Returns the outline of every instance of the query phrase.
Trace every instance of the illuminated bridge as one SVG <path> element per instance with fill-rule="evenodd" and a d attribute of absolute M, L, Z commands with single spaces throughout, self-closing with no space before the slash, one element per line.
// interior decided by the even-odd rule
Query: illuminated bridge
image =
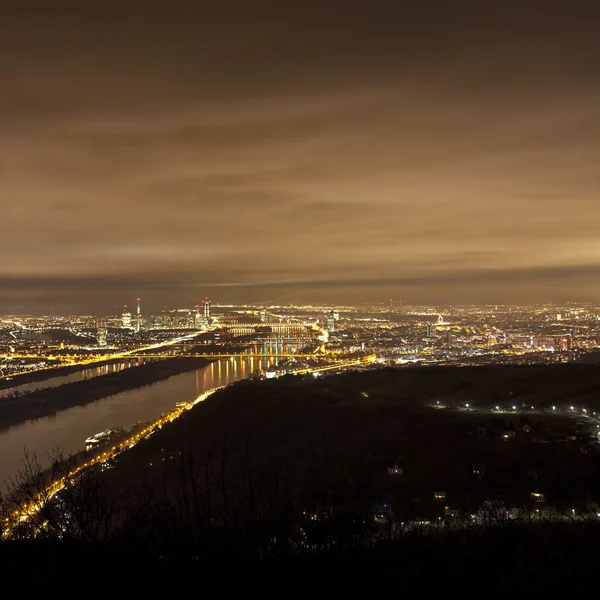
<path fill-rule="evenodd" d="M 54 357 L 35 355 L 0 355 L 0 358 L 19 358 L 24 359 L 47 360 L 64 361 L 69 362 L 82 361 L 76 364 L 83 364 L 118 359 L 155 358 L 173 358 L 177 357 L 196 358 L 209 358 L 213 359 L 224 358 L 262 358 L 266 357 L 281 358 L 293 357 L 300 358 L 321 357 L 324 355 L 315 353 L 307 354 L 276 352 L 272 353 L 233 353 L 211 354 L 168 353 L 157 354 L 143 353 L 137 354 L 133 353 L 114 355 L 109 355 L 101 357 L 77 356 L 74 355 L 66 357 Z"/>
<path fill-rule="evenodd" d="M 143 354 L 129 355 L 129 358 L 169 358 L 176 357 L 199 358 L 219 359 L 224 358 L 308 358 L 322 358 L 323 354 L 309 354 L 287 353 L 276 352 L 274 353 L 240 353 L 218 354 Z"/>

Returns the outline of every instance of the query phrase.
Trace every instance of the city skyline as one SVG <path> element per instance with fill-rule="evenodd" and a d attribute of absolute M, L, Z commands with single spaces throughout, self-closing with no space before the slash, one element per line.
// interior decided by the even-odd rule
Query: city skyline
<path fill-rule="evenodd" d="M 501 7 L 438 0 L 426 2 L 308 3 L 283 7 L 269 1 L 206 8 L 184 3 L 169 11 L 131 2 L 108 2 L 85 10 L 73 1 L 7 9 L 0 31 L 4 86 L 0 101 L 0 172 L 3 232 L 0 244 L 0 313 L 53 311 L 104 314 L 138 295 L 154 309 L 164 305 L 190 305 L 207 295 L 217 303 L 259 303 L 286 295 L 299 302 L 333 304 L 384 301 L 390 297 L 426 304 L 594 301 L 600 298 L 599 115 L 597 9 L 586 3 L 503 3 Z"/>

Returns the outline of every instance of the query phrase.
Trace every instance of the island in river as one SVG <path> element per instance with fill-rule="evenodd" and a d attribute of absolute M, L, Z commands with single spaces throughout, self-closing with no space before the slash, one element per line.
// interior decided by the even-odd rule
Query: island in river
<path fill-rule="evenodd" d="M 152 384 L 178 374 L 199 368 L 211 362 L 199 356 L 169 358 L 141 365 L 135 368 L 99 376 L 92 379 L 66 384 L 58 387 L 42 389 L 20 397 L 4 399 L 0 403 L 0 431 L 28 420 L 49 416 L 58 412 L 72 407 L 89 403 L 118 393 L 130 389 Z"/>

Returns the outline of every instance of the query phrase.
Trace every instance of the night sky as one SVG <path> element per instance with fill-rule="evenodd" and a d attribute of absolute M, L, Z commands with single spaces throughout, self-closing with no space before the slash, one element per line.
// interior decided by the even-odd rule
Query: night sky
<path fill-rule="evenodd" d="M 54 310 L 109 313 L 141 294 L 149 309 L 168 303 L 182 307 L 208 294 L 215 302 L 260 302 L 291 293 L 290 301 L 340 303 L 400 299 L 410 302 L 552 302 L 600 299 L 600 35 L 594 2 L 337 1 L 223 2 L 63 2 L 59 0 L 3 6 L 0 21 L 0 312 Z"/>

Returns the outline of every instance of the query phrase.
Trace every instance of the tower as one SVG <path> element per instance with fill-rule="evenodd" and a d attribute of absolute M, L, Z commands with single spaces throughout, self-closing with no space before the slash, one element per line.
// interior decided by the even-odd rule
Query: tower
<path fill-rule="evenodd" d="M 203 302 L 203 314 L 204 318 L 208 321 L 210 320 L 211 312 L 211 302 L 207 297 Z"/>
<path fill-rule="evenodd" d="M 107 345 L 107 331 L 106 327 L 102 327 L 98 328 L 98 345 L 102 347 L 106 347 Z"/>
<path fill-rule="evenodd" d="M 136 330 L 139 332 L 141 328 L 142 319 L 141 314 L 140 299 L 138 296 L 137 301 L 136 322 Z"/>

